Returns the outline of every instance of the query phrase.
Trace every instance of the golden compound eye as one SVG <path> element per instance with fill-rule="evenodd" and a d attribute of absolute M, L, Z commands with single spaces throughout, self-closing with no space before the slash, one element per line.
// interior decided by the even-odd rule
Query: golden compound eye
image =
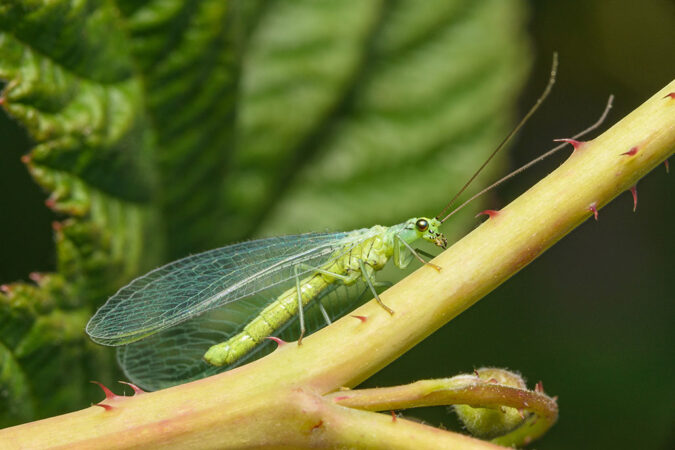
<path fill-rule="evenodd" d="M 427 220 L 423 219 L 419 219 L 416 223 L 416 227 L 419 231 L 423 232 L 427 230 L 429 228 L 429 224 Z"/>

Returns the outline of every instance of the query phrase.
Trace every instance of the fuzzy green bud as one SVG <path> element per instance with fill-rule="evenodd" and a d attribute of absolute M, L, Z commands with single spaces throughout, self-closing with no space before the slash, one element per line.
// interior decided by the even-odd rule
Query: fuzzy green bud
<path fill-rule="evenodd" d="M 519 426 L 524 420 L 521 412 L 514 408 L 504 406 L 496 408 L 476 408 L 466 405 L 455 405 L 454 408 L 459 418 L 470 433 L 475 436 L 486 439 L 491 439 L 505 434 Z M 503 369 L 493 368 L 481 368 L 476 371 L 477 376 L 484 382 L 490 382 L 508 386 L 526 389 L 525 381 L 517 374 Z"/>

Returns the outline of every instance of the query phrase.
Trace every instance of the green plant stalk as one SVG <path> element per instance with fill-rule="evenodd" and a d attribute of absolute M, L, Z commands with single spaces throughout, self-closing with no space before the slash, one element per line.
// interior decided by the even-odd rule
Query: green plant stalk
<path fill-rule="evenodd" d="M 492 441 L 501 445 L 520 446 L 524 443 L 529 443 L 545 433 L 556 422 L 558 415 L 558 408 L 555 400 L 541 392 L 506 386 L 484 380 L 473 374 L 471 375 L 458 375 L 451 378 L 418 381 L 407 385 L 384 388 L 361 389 L 335 392 L 326 396 L 342 406 L 373 411 L 381 411 L 405 409 L 417 407 L 460 404 L 483 408 L 498 408 L 504 406 L 515 408 L 521 411 L 523 420 L 517 428 Z"/>
<path fill-rule="evenodd" d="M 367 320 L 347 316 L 302 341 L 304 345 L 287 344 L 263 359 L 213 377 L 153 393 L 108 399 L 102 402 L 112 408 L 98 406 L 0 431 L 0 443 L 14 447 L 123 448 L 160 445 L 164 448 L 322 447 L 357 446 L 364 448 L 494 448 L 492 444 L 401 419 L 394 422 L 386 415 L 339 406 L 324 395 L 344 386 L 352 387 L 372 375 L 491 291 L 592 215 L 590 207 L 600 208 L 636 183 L 639 179 L 670 156 L 675 148 L 675 93 L 675 81 L 671 83 L 599 137 L 580 146 L 563 165 L 434 260 L 443 269 L 440 273 L 430 267 L 423 267 L 381 295 L 384 302 L 396 311 L 392 317 L 372 301 L 352 313 Z M 637 153 L 623 155 L 637 146 Z"/>

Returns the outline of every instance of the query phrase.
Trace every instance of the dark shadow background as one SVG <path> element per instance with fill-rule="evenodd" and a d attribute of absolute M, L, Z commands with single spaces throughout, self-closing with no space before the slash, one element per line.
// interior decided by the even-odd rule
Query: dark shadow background
<path fill-rule="evenodd" d="M 633 214 L 631 194 L 625 193 L 600 212 L 600 221 L 585 223 L 514 278 L 367 382 L 367 386 L 399 384 L 422 378 L 451 376 L 483 365 L 505 367 L 520 371 L 531 383 L 542 380 L 547 393 L 560 396 L 560 421 L 535 448 L 546 449 L 593 448 L 660 449 L 675 448 L 675 416 L 674 299 L 669 281 L 673 273 L 674 174 L 669 175 L 660 167 L 640 182 L 638 212 Z M 664 0 L 610 0 L 532 1 L 530 26 L 536 55 L 535 67 L 521 102 L 523 112 L 534 102 L 546 80 L 552 51 L 559 51 L 561 64 L 558 82 L 551 97 L 523 131 L 512 148 L 511 165 L 517 167 L 549 148 L 550 139 L 570 136 L 595 121 L 611 92 L 617 96 L 607 125 L 617 121 L 674 78 L 675 70 L 675 3 Z M 25 279 L 30 271 L 49 271 L 55 266 L 50 222 L 56 218 L 44 205 L 45 195 L 32 181 L 19 159 L 29 146 L 26 135 L 3 115 L 0 119 L 0 237 L 0 283 Z M 561 155 L 535 168 L 500 189 L 494 200 L 498 209 L 556 167 L 565 156 Z M 455 417 L 442 407 L 404 413 L 434 424 L 451 425 Z"/>

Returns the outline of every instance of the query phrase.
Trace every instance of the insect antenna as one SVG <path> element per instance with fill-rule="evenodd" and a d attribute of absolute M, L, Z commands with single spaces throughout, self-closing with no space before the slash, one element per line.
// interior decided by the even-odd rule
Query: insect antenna
<path fill-rule="evenodd" d="M 537 101 L 516 126 L 497 147 L 480 167 L 467 182 L 436 217 L 442 223 L 477 198 L 504 182 L 564 148 L 566 143 L 561 144 L 557 146 L 500 179 L 471 197 L 453 210 L 440 220 L 440 218 L 465 190 L 490 161 L 510 140 L 523 126 L 532 115 L 539 107 L 549 94 L 556 78 L 558 62 L 557 53 L 554 53 L 552 66 L 549 81 L 544 91 Z M 612 106 L 613 98 L 611 94 L 605 108 L 600 118 L 593 124 L 587 128 L 573 136 L 574 139 L 581 137 L 594 130 L 602 124 Z"/>
<path fill-rule="evenodd" d="M 543 92 L 536 102 L 522 119 L 500 143 L 483 163 L 474 173 L 471 177 L 455 195 L 436 217 L 438 219 L 443 215 L 458 198 L 470 185 L 475 179 L 496 155 L 524 125 L 531 116 L 533 115 L 549 94 L 556 80 L 558 64 L 558 57 L 557 52 L 554 52 L 551 70 L 549 80 Z M 441 220 L 443 223 L 450 215 Z M 451 214 L 457 211 L 453 210 Z"/>
<path fill-rule="evenodd" d="M 477 198 L 518 174 L 524 171 L 537 163 L 559 151 L 568 144 L 565 142 L 553 148 L 547 152 L 508 174 L 482 190 L 475 194 L 453 210 L 440 221 L 443 222 Z M 614 96 L 610 94 L 608 101 L 602 114 L 596 122 L 587 128 L 573 136 L 572 139 L 576 139 L 581 137 L 594 130 L 602 124 L 606 118 L 612 106 Z"/>

